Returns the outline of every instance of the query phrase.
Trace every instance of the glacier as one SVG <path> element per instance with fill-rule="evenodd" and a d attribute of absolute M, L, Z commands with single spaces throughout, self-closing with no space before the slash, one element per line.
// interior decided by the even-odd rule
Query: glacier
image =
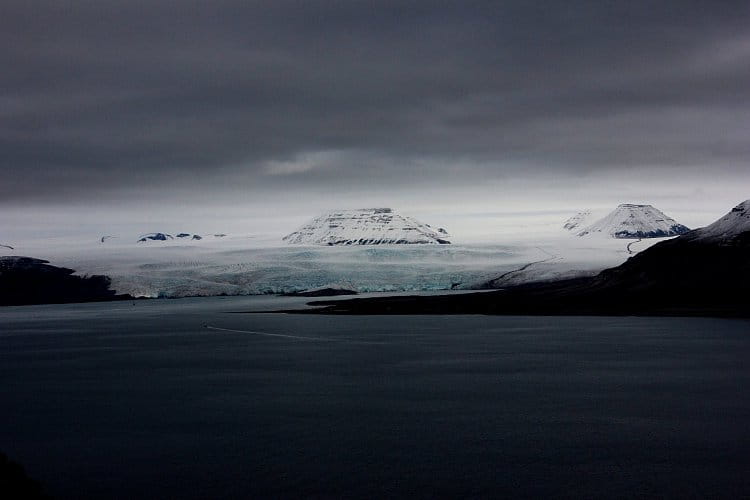
<path fill-rule="evenodd" d="M 621 264 L 629 255 L 624 241 L 610 238 L 572 238 L 560 229 L 561 234 L 533 240 L 466 245 L 353 245 L 349 246 L 279 245 L 276 240 L 237 235 L 192 241 L 187 238 L 136 244 L 135 238 L 108 239 L 102 244 L 97 237 L 87 241 L 76 240 L 65 243 L 58 240 L 42 241 L 22 246 L 17 252 L 48 260 L 54 265 L 75 269 L 79 275 L 104 274 L 112 278 L 112 288 L 118 292 L 147 297 L 171 297 L 289 293 L 327 287 L 348 289 L 360 292 L 421 292 L 443 290 L 462 290 L 504 286 L 526 282 L 592 275 L 605 268 Z M 637 242 L 634 250 L 639 251 L 662 239 Z"/>

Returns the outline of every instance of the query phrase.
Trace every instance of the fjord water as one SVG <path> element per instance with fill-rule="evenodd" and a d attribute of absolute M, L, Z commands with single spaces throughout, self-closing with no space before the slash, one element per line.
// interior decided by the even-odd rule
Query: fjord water
<path fill-rule="evenodd" d="M 750 369 L 750 322 L 745 320 L 669 318 L 426 316 L 324 316 L 228 313 L 298 306 L 308 299 L 264 297 L 232 297 L 3 308 L 0 312 L 0 450 L 19 462 L 57 498 L 157 498 L 445 496 L 600 496 L 738 497 L 750 494 Z"/>

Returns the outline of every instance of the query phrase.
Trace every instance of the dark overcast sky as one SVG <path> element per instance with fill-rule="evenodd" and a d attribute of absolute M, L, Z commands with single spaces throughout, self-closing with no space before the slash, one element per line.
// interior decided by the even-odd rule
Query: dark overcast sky
<path fill-rule="evenodd" d="M 0 15 L 0 207 L 75 206 L 101 207 L 130 201 L 150 207 L 191 199 L 191 206 L 218 206 L 231 200 L 250 206 L 294 205 L 299 208 L 350 205 L 359 200 L 381 204 L 459 206 L 482 198 L 521 199 L 520 191 L 541 199 L 568 189 L 580 196 L 589 191 L 614 202 L 618 193 L 727 196 L 717 204 L 731 206 L 743 189 L 750 196 L 750 7 L 749 1 L 414 1 L 172 1 L 154 0 L 24 1 L 3 0 Z"/>

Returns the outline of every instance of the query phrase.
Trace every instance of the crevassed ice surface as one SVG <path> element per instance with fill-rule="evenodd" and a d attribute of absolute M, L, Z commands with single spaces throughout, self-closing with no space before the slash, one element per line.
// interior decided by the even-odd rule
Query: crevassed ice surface
<path fill-rule="evenodd" d="M 172 248 L 167 252 L 152 252 L 148 255 L 123 255 L 114 262 L 80 262 L 79 269 L 89 269 L 96 263 L 96 270 L 111 276 L 115 290 L 136 295 L 176 297 L 197 295 L 285 293 L 332 286 L 361 292 L 378 291 L 423 291 L 470 287 L 492 278 L 498 272 L 520 266 L 529 259 L 537 259 L 541 253 L 532 248 L 466 248 L 441 246 L 415 247 L 404 245 L 385 245 L 374 247 L 317 247 L 313 246 L 209 251 L 193 248 Z"/>

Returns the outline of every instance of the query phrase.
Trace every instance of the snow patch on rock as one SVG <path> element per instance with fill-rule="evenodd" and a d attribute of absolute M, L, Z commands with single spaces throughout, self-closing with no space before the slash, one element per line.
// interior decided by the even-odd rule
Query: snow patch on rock
<path fill-rule="evenodd" d="M 577 213 L 571 217 L 564 223 L 563 228 L 569 231 L 573 231 L 578 229 L 582 229 L 591 220 L 592 216 L 592 212 L 589 210 L 584 210 Z"/>

